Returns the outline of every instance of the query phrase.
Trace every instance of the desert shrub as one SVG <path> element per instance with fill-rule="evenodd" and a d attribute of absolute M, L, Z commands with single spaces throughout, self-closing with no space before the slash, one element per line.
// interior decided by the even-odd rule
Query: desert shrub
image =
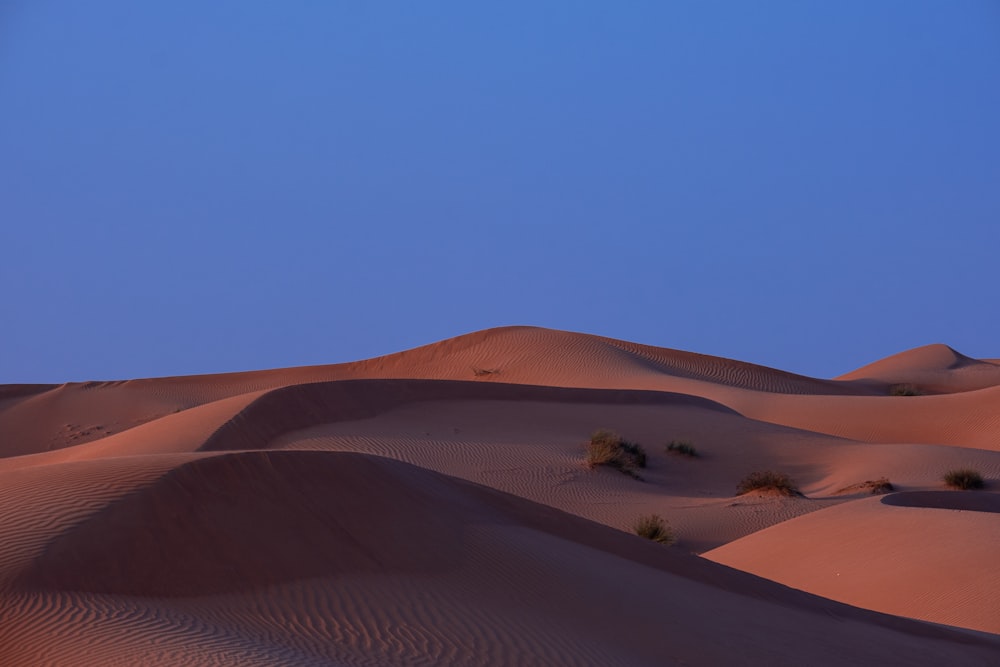
<path fill-rule="evenodd" d="M 736 492 L 740 495 L 756 490 L 772 490 L 788 496 L 799 495 L 799 491 L 788 475 L 768 470 L 750 473 L 739 482 Z"/>
<path fill-rule="evenodd" d="M 666 448 L 667 452 L 694 458 L 700 456 L 693 444 L 687 441 L 680 441 L 676 440 L 669 443 Z"/>
<path fill-rule="evenodd" d="M 639 516 L 634 525 L 634 531 L 638 536 L 663 544 L 668 545 L 673 543 L 675 538 L 672 530 L 664 519 L 656 514 Z"/>
<path fill-rule="evenodd" d="M 592 468 L 601 465 L 609 465 L 615 460 L 619 453 L 618 439 L 617 435 L 607 431 L 595 431 L 586 447 L 586 460 L 588 467 Z"/>
<path fill-rule="evenodd" d="M 974 489 L 980 489 L 984 487 L 984 481 L 980 473 L 975 470 L 966 468 L 967 469 L 957 469 L 948 471 L 944 476 L 943 479 L 948 486 L 957 489 L 967 490 Z"/>
<path fill-rule="evenodd" d="M 586 447 L 586 462 L 588 467 L 593 468 L 597 466 L 608 466 L 637 477 L 636 468 L 646 468 L 646 454 L 641 445 L 626 440 L 616 433 L 606 430 L 598 430 L 592 436 Z"/>
<path fill-rule="evenodd" d="M 472 367 L 473 372 L 474 376 L 479 377 L 483 377 L 487 376 L 500 374 L 500 369 L 496 368 L 488 368 Z"/>
<path fill-rule="evenodd" d="M 896 384 L 890 386 L 888 392 L 890 396 L 919 396 L 923 394 L 917 387 L 911 384 Z"/>
<path fill-rule="evenodd" d="M 894 486 L 886 476 L 875 480 L 868 480 L 842 488 L 836 492 L 837 494 L 869 492 L 874 495 L 879 495 L 889 493 L 895 490 Z"/>
<path fill-rule="evenodd" d="M 647 459 L 646 454 L 641 445 L 626 440 L 622 440 L 620 445 L 626 459 L 632 463 L 636 468 L 645 468 L 647 464 Z"/>
<path fill-rule="evenodd" d="M 887 477 L 883 477 L 876 480 L 868 481 L 864 482 L 865 487 L 870 489 L 871 494 L 876 495 L 885 494 L 894 491 L 894 487 Z"/>

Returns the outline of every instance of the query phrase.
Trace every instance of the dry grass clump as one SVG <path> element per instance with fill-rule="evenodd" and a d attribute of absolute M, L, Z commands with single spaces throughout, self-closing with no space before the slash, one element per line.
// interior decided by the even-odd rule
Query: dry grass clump
<path fill-rule="evenodd" d="M 638 518 L 634 525 L 634 530 L 637 535 L 661 544 L 670 545 L 676 540 L 672 530 L 664 519 L 655 513 L 650 515 L 643 515 Z"/>
<path fill-rule="evenodd" d="M 863 484 L 864 487 L 869 489 L 872 495 L 881 495 L 894 491 L 894 487 L 887 477 L 882 477 L 878 479 L 866 481 Z"/>
<path fill-rule="evenodd" d="M 667 445 L 666 450 L 669 453 L 695 458 L 699 457 L 699 454 L 693 444 L 687 441 L 674 440 Z"/>
<path fill-rule="evenodd" d="M 902 384 L 894 384 L 889 387 L 888 392 L 890 396 L 919 396 L 924 393 L 919 388 L 914 385 L 906 383 Z"/>
<path fill-rule="evenodd" d="M 603 429 L 595 432 L 586 446 L 586 463 L 589 468 L 600 466 L 608 466 L 637 478 L 636 469 L 646 468 L 646 455 L 641 445 L 626 440 L 616 433 Z"/>
<path fill-rule="evenodd" d="M 980 489 L 984 487 L 984 481 L 980 473 L 973 469 L 957 469 L 948 471 L 943 478 L 944 481 L 949 487 L 962 490 Z"/>
<path fill-rule="evenodd" d="M 875 480 L 867 480 L 863 482 L 851 485 L 836 492 L 838 494 L 870 492 L 873 495 L 881 495 L 889 493 L 895 490 L 894 486 L 886 476 Z"/>
<path fill-rule="evenodd" d="M 769 491 L 775 491 L 783 495 L 789 496 L 802 495 L 789 476 L 783 473 L 768 470 L 750 473 L 740 481 L 737 487 L 737 494 L 742 495 L 754 490 Z"/>

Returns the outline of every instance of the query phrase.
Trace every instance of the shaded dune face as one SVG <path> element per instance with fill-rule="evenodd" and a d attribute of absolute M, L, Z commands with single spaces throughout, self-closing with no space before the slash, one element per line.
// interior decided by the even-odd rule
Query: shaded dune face
<path fill-rule="evenodd" d="M 896 493 L 882 498 L 881 502 L 886 505 L 902 507 L 942 509 L 996 513 L 1000 513 L 1000 494 L 974 491 L 914 491 Z"/>
<path fill-rule="evenodd" d="M 430 474 L 392 462 L 357 455 L 298 452 L 253 452 L 195 459 L 172 470 L 153 483 L 128 494 L 75 527 L 57 536 L 19 581 L 28 589 L 81 591 L 106 594 L 150 596 L 190 596 L 231 592 L 304 578 L 351 573 L 417 573 L 452 568 L 461 550 L 461 529 L 475 514 L 473 503 Z"/>
<path fill-rule="evenodd" d="M 350 381 L 298 385 L 267 392 L 251 403 L 209 437 L 201 449 L 208 451 L 266 447 L 274 438 L 288 432 L 319 424 L 372 418 L 393 408 L 416 402 L 456 400 L 499 400 L 515 402 L 533 401 L 566 404 L 638 405 L 680 406 L 713 410 L 726 414 L 737 414 L 729 408 L 700 397 L 665 392 L 605 390 L 430 380 L 354 380 Z"/>
<path fill-rule="evenodd" d="M 836 604 L 712 563 L 507 494 L 394 461 L 350 453 L 278 451 L 223 454 L 190 459 L 145 486 L 120 497 L 79 524 L 56 535 L 15 581 L 12 590 L 22 593 L 77 593 L 154 598 L 192 598 L 250 592 L 307 580 L 353 580 L 359 576 L 408 577 L 427 581 L 465 569 L 466 586 L 512 586 L 511 571 L 476 570 L 470 575 L 465 565 L 482 560 L 482 535 L 521 535 L 498 555 L 521 568 L 525 562 L 558 560 L 557 553 L 532 551 L 523 538 L 531 532 L 563 546 L 565 556 L 584 562 L 593 558 L 614 564 L 607 574 L 633 580 L 640 574 L 687 595 L 693 590 L 738 604 L 774 604 L 799 611 L 823 625 L 830 618 L 849 619 L 904 634 L 990 647 L 974 639 L 914 623 Z M 553 579 L 549 584 L 560 595 L 573 595 L 566 586 L 581 581 L 569 566 L 566 580 Z"/>
<path fill-rule="evenodd" d="M 76 525 L 56 535 L 16 580 L 16 589 L 168 597 L 226 593 L 311 578 L 363 574 L 426 574 L 450 571 L 462 564 L 463 533 L 476 526 L 506 526 L 535 530 L 648 567 L 669 571 L 682 570 L 686 577 L 716 587 L 748 594 L 767 593 L 769 584 L 680 552 L 661 550 L 644 541 L 566 513 L 485 487 L 393 460 L 347 452 L 247 451 L 191 458 L 146 485 L 124 495 Z"/>

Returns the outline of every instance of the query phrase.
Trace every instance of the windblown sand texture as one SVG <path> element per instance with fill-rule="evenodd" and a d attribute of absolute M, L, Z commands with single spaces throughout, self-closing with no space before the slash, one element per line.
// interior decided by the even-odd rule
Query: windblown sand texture
<path fill-rule="evenodd" d="M 809 378 L 741 362 L 562 331 L 513 326 L 479 332 L 384 357 L 346 364 L 219 375 L 68 384 L 0 386 L 0 666 L 47 665 L 999 665 L 1000 654 L 1000 365 L 935 345 L 901 353 L 830 381 Z M 613 469 L 585 467 L 584 444 L 601 427 L 644 445 L 649 461 L 637 479 Z M 769 469 L 789 474 L 802 494 L 735 493 L 746 473 Z M 668 520 L 678 541 L 667 547 L 632 535 L 635 519 L 653 512 Z M 946 470 L 973 467 L 987 480 L 983 491 L 952 491 L 940 481 Z M 691 458 L 665 450 L 671 440 L 690 441 L 701 455 Z M 889 478 L 896 492 L 875 496 L 865 482 Z M 904 385 L 921 395 L 889 395 Z"/>

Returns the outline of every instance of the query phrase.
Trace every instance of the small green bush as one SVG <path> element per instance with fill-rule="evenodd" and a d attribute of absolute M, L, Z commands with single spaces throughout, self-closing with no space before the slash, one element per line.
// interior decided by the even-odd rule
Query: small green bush
<path fill-rule="evenodd" d="M 801 495 L 799 491 L 788 475 L 768 470 L 755 472 L 748 475 L 741 480 L 737 488 L 737 494 L 741 495 L 756 490 L 773 490 L 787 496 Z"/>
<path fill-rule="evenodd" d="M 676 440 L 669 443 L 666 448 L 667 452 L 694 458 L 698 457 L 699 454 L 693 444 L 687 441 L 680 441 Z"/>
<path fill-rule="evenodd" d="M 639 516 L 634 525 L 634 531 L 639 536 L 666 545 L 672 544 L 675 540 L 673 532 L 665 520 L 657 514 Z"/>
<path fill-rule="evenodd" d="M 589 468 L 593 468 L 597 466 L 608 466 L 619 470 L 634 477 L 638 477 L 636 469 L 646 467 L 646 454 L 641 445 L 626 440 L 616 433 L 603 429 L 595 432 L 586 446 L 586 463 Z"/>
<path fill-rule="evenodd" d="M 890 396 L 919 396 L 923 394 L 917 387 L 911 384 L 896 384 L 890 386 L 888 392 Z"/>
<path fill-rule="evenodd" d="M 984 481 L 980 473 L 973 469 L 956 469 L 947 472 L 944 476 L 943 479 L 948 486 L 957 489 L 965 490 L 980 489 L 984 487 Z"/>

